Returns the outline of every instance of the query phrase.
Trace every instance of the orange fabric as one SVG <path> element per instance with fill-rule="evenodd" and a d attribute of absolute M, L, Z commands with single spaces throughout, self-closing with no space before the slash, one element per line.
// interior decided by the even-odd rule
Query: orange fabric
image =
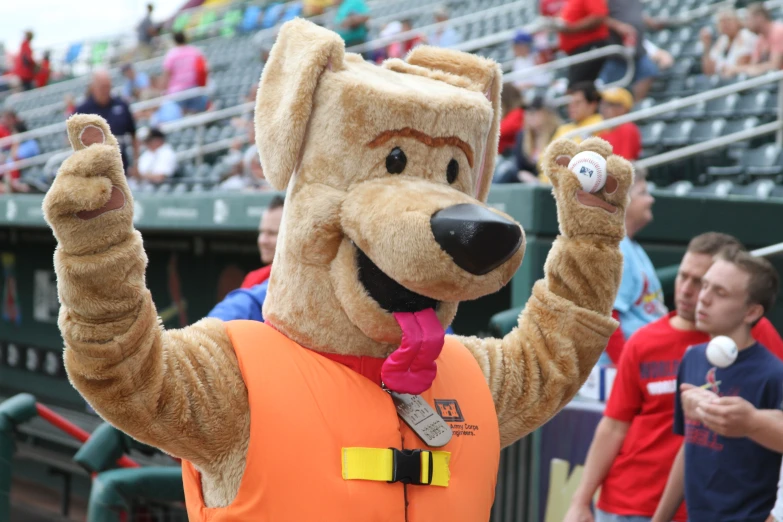
<path fill-rule="evenodd" d="M 474 522 L 488 519 L 493 501 L 499 457 L 499 430 L 494 405 L 482 372 L 466 348 L 448 335 L 438 362 L 438 374 L 431 388 L 421 396 L 449 422 L 454 432 L 451 442 L 438 450 L 451 452 L 449 487 L 441 487 L 343 479 L 341 472 L 341 448 L 358 447 L 413 449 L 426 447 L 398 417 L 390 396 L 373 382 L 345 366 L 302 347 L 264 323 L 253 321 L 230 321 L 227 326 L 248 391 L 251 421 L 247 464 L 237 497 L 227 508 L 204 508 L 198 471 L 189 462 L 183 461 L 183 478 L 189 522 L 340 521 L 427 522 L 435 520 Z"/>

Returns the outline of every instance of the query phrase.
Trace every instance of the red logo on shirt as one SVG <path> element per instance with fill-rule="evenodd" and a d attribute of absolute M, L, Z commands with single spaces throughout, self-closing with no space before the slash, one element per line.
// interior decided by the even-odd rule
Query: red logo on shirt
<path fill-rule="evenodd" d="M 716 394 L 720 394 L 719 386 L 719 382 L 716 377 L 716 373 L 717 369 L 716 367 L 712 367 L 708 371 L 706 375 L 706 382 L 709 386 L 708 389 Z"/>

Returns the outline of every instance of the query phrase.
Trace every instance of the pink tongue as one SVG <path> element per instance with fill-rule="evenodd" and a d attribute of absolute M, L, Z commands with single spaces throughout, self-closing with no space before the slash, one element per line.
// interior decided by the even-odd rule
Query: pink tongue
<path fill-rule="evenodd" d="M 415 313 L 406 312 L 393 314 L 402 331 L 402 341 L 400 347 L 393 352 L 383 363 L 381 371 L 381 378 L 386 387 L 395 392 L 410 394 L 420 394 L 430 388 L 437 372 L 436 362 L 444 343 L 445 333 L 432 307 Z"/>

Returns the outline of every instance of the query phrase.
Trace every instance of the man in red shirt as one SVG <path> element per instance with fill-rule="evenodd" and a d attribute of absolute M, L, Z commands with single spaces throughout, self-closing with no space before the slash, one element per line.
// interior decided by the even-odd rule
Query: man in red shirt
<path fill-rule="evenodd" d="M 574 495 L 564 522 L 592 522 L 591 504 L 593 496 L 600 486 L 601 492 L 596 508 L 595 522 L 648 521 L 654 514 L 668 479 L 671 465 L 682 444 L 682 437 L 673 433 L 674 399 L 678 366 L 688 346 L 709 342 L 709 335 L 695 329 L 695 313 L 702 277 L 712 264 L 714 255 L 728 246 L 742 246 L 734 237 L 717 233 L 706 233 L 693 238 L 680 265 L 675 285 L 676 311 L 638 330 L 627 342 L 622 352 L 611 394 L 588 453 L 582 479 Z M 753 336 L 779 358 L 783 359 L 783 341 L 769 321 L 764 318 L 752 330 Z M 683 502 L 673 520 L 683 522 L 687 521 L 687 511 Z"/>
<path fill-rule="evenodd" d="M 611 144 L 614 153 L 630 161 L 638 160 L 642 147 L 641 132 L 634 122 L 628 122 L 602 132 L 599 136 Z M 603 118 L 607 120 L 624 115 L 632 110 L 634 101 L 632 93 L 625 89 L 616 87 L 605 90 L 601 93 L 601 102 L 600 111 Z"/>
<path fill-rule="evenodd" d="M 20 80 L 24 91 L 29 90 L 34 88 L 34 80 L 36 72 L 36 64 L 33 58 L 33 53 L 31 47 L 31 42 L 34 34 L 30 31 L 26 31 L 24 40 L 21 45 L 20 50 L 16 58 L 15 69 L 15 74 Z"/>
<path fill-rule="evenodd" d="M 247 274 L 240 288 L 248 289 L 267 280 L 271 272 L 271 264 L 274 258 L 278 233 L 283 212 L 284 199 L 280 196 L 276 196 L 271 199 L 268 208 L 263 212 L 259 227 L 259 234 L 257 240 L 261 261 L 264 266 Z"/>
<path fill-rule="evenodd" d="M 573 56 L 607 45 L 610 33 L 607 23 L 609 12 L 606 0 L 565 0 L 556 29 L 559 34 L 560 49 L 568 55 Z M 569 85 L 579 82 L 586 81 L 594 82 L 599 75 L 606 58 L 600 58 L 569 67 L 568 77 Z"/>

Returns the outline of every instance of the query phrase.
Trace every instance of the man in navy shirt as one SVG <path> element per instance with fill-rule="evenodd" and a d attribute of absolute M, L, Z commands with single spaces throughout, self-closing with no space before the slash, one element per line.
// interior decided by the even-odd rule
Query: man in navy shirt
<path fill-rule="evenodd" d="M 726 368 L 719 368 L 709 362 L 706 356 L 706 344 L 694 345 L 685 354 L 679 367 L 677 382 L 678 389 L 683 385 L 704 386 L 719 397 L 716 401 L 723 407 L 730 408 L 745 401 L 757 409 L 780 410 L 783 403 L 783 363 L 751 337 L 751 327 L 774 306 L 780 280 L 775 269 L 768 261 L 738 250 L 729 250 L 721 253 L 703 278 L 696 311 L 697 327 L 714 337 L 720 335 L 729 336 L 736 344 L 739 352 L 736 361 Z M 705 424 L 701 413 L 685 415 L 681 398 L 678 393 L 675 397 L 674 432 L 685 437 L 683 445 L 674 462 L 670 477 L 652 522 L 669 521 L 684 497 L 690 522 L 765 522 L 775 502 L 783 447 L 770 447 L 769 441 L 752 431 L 745 437 L 732 437 L 718 433 Z"/>
<path fill-rule="evenodd" d="M 89 114 L 96 114 L 104 118 L 120 144 L 121 155 L 126 175 L 131 173 L 130 167 L 135 169 L 138 163 L 139 151 L 139 146 L 136 136 L 136 123 L 129 106 L 122 98 L 111 96 L 112 81 L 110 74 L 105 71 L 99 71 L 93 74 L 87 99 L 76 108 L 76 113 Z M 129 163 L 126 148 L 130 144 L 133 148 L 133 167 Z"/>

